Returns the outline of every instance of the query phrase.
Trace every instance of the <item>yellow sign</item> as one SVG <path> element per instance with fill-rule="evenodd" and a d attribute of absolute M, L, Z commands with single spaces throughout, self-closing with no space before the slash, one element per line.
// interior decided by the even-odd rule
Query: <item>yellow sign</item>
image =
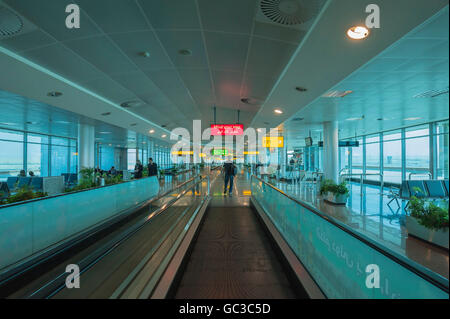
<path fill-rule="evenodd" d="M 175 152 L 176 151 L 172 152 L 172 155 L 193 155 L 194 152 L 192 151 L 181 151 Z"/>
<path fill-rule="evenodd" d="M 244 155 L 257 155 L 260 153 L 257 151 L 244 151 Z"/>
<path fill-rule="evenodd" d="M 263 136 L 262 146 L 265 148 L 280 148 L 284 147 L 284 139 L 283 137 L 279 137 L 265 136 L 264 138 Z"/>

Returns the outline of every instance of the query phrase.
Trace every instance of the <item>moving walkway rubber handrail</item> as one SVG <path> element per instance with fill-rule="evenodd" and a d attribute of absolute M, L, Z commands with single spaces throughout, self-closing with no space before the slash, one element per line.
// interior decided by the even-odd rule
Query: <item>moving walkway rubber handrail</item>
<path fill-rule="evenodd" d="M 291 196 L 255 175 L 252 175 L 252 177 L 263 183 L 293 201 L 340 229 L 378 252 L 391 259 L 395 262 L 429 282 L 447 293 L 449 292 L 449 282 L 443 277 L 428 270 L 422 266 L 412 261 L 406 259 L 402 256 L 392 251 L 386 247 L 382 247 L 380 244 L 365 236 L 357 233 L 331 218 L 323 213 L 315 207 L 299 200 Z M 414 266 L 410 263 L 416 264 Z"/>
<path fill-rule="evenodd" d="M 149 222 L 155 217 L 161 214 L 169 208 L 189 191 L 203 181 L 203 176 L 198 175 L 173 189 L 172 192 L 184 186 L 186 183 L 191 182 L 198 178 L 201 178 L 190 187 L 186 189 L 147 217 L 146 217 L 115 237 L 106 244 L 87 256 L 77 263 L 80 267 L 80 277 L 85 272 L 91 268 L 101 260 L 115 250 L 119 246 L 139 231 Z M 65 278 L 68 274 L 64 272 L 54 278 L 40 288 L 24 298 L 44 298 L 49 299 L 65 287 Z M 88 261 L 85 266 L 81 267 L 81 263 Z M 51 287 L 49 292 L 44 289 L 47 287 Z M 58 281 L 60 280 L 64 281 L 61 283 Z M 51 288 L 56 285 L 56 288 Z"/>

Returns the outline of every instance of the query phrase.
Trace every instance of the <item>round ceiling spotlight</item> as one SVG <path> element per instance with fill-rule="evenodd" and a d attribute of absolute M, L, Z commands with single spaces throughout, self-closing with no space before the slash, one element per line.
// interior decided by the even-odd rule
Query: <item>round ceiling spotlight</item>
<path fill-rule="evenodd" d="M 152 130 L 149 130 L 150 135 L 151 134 L 155 133 L 155 130 L 151 129 Z"/>
<path fill-rule="evenodd" d="M 139 54 L 141 57 L 148 58 L 151 56 L 150 52 L 146 51 L 142 51 L 144 52 L 139 52 Z"/>
<path fill-rule="evenodd" d="M 61 92 L 53 91 L 51 93 L 50 91 L 47 95 L 47 96 L 52 97 L 59 97 L 63 95 Z"/>
<path fill-rule="evenodd" d="M 179 54 L 184 56 L 188 56 L 192 55 L 192 51 L 188 49 L 180 49 L 178 52 Z"/>
<path fill-rule="evenodd" d="M 168 136 L 165 134 L 164 134 L 160 137 L 165 138 Z"/>
<path fill-rule="evenodd" d="M 122 103 L 120 106 L 124 108 L 130 108 L 137 107 L 141 105 L 141 102 L 137 101 L 129 101 Z"/>
<path fill-rule="evenodd" d="M 18 33 L 22 30 L 24 25 L 22 19 L 17 15 L 13 12 L 5 7 L 0 7 L 0 36 L 5 36 L 5 37 L 14 35 Z"/>
<path fill-rule="evenodd" d="M 274 113 L 282 115 L 280 114 L 283 114 L 283 111 L 281 109 L 277 108 L 278 109 L 274 109 Z"/>
<path fill-rule="evenodd" d="M 360 40 L 364 39 L 368 36 L 370 32 L 369 31 L 366 27 L 362 26 L 353 26 L 355 27 L 351 27 L 347 32 L 347 36 L 352 39 L 356 40 Z"/>

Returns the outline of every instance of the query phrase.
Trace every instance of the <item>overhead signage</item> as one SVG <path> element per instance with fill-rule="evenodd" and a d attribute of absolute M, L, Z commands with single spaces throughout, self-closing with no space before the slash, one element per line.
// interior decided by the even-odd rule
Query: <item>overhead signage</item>
<path fill-rule="evenodd" d="M 243 125 L 241 124 L 215 124 L 211 125 L 211 135 L 214 136 L 228 136 L 243 135 L 243 130 L 244 132 Z"/>
<path fill-rule="evenodd" d="M 339 147 L 359 147 L 359 141 L 339 141 Z M 323 147 L 323 141 L 318 142 L 318 144 L 319 147 Z"/>
<path fill-rule="evenodd" d="M 265 148 L 280 148 L 284 147 L 284 139 L 283 137 L 279 137 L 265 136 L 264 138 L 263 136 L 262 146 Z"/>
<path fill-rule="evenodd" d="M 220 156 L 224 156 L 228 155 L 228 150 L 224 149 L 213 149 L 212 151 L 212 155 Z"/>

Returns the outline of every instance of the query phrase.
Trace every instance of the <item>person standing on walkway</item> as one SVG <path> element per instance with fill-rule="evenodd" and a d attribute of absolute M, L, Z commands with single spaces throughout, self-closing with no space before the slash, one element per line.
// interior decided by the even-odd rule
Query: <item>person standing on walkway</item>
<path fill-rule="evenodd" d="M 158 164 L 154 163 L 152 158 L 149 158 L 148 165 L 148 176 L 157 176 L 158 172 L 157 165 Z"/>
<path fill-rule="evenodd" d="M 143 166 L 140 160 L 137 160 L 136 163 L 134 171 L 134 177 L 135 179 L 139 179 L 142 178 L 143 168 Z"/>
<path fill-rule="evenodd" d="M 227 193 L 228 183 L 230 184 L 229 193 L 230 197 L 232 195 L 234 175 L 235 177 L 236 173 L 237 168 L 236 167 L 230 158 L 228 158 L 224 164 L 223 168 L 225 181 L 224 179 L 224 194 L 226 194 Z"/>

